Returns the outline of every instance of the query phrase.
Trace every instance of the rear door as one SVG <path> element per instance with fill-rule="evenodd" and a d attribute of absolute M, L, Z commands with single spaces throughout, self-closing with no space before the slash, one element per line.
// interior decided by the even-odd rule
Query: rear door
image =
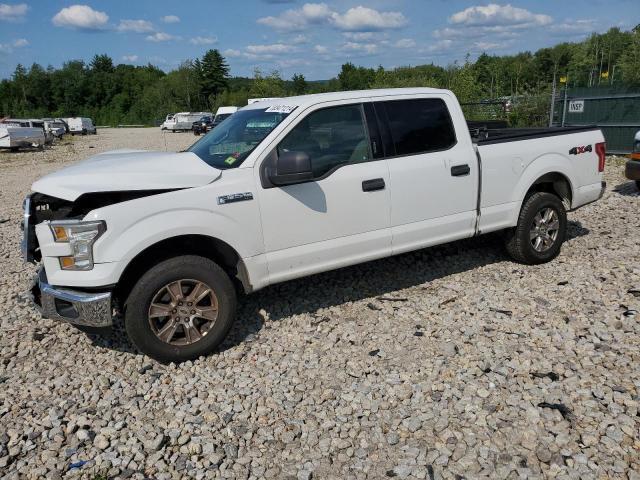
<path fill-rule="evenodd" d="M 307 153 L 311 159 L 314 181 L 280 187 L 265 185 L 264 178 L 260 179 L 259 199 L 270 280 L 273 283 L 389 255 L 391 250 L 389 172 L 381 153 L 373 155 L 362 103 L 336 103 L 313 107 L 308 111 L 278 139 L 277 146 L 271 155 L 277 155 L 285 151 L 299 151 Z M 266 158 L 259 169 L 264 173 Z"/>
<path fill-rule="evenodd" d="M 406 98 L 390 98 L 374 103 L 389 169 L 391 200 L 391 219 L 394 254 L 474 235 L 475 229 L 479 167 L 469 135 L 456 135 L 456 131 L 467 131 L 463 118 L 460 125 L 456 124 L 449 113 L 454 100 L 440 96 L 426 96 Z"/>

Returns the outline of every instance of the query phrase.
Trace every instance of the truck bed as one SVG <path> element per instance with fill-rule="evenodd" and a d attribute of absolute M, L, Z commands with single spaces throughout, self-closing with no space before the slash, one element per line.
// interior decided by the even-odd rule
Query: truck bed
<path fill-rule="evenodd" d="M 599 130 L 598 126 L 581 126 L 559 127 L 535 128 L 495 128 L 495 122 L 467 122 L 473 142 L 479 145 L 486 145 L 526 140 L 554 136 L 564 135 L 595 130 Z"/>

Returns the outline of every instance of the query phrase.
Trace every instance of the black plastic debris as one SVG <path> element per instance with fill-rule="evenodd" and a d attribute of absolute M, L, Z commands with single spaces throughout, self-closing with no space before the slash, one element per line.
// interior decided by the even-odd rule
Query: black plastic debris
<path fill-rule="evenodd" d="M 571 421 L 573 415 L 571 411 L 567 406 L 562 403 L 556 403 L 540 402 L 537 406 L 542 408 L 546 408 L 553 409 L 559 411 L 563 418 L 568 421 Z"/>

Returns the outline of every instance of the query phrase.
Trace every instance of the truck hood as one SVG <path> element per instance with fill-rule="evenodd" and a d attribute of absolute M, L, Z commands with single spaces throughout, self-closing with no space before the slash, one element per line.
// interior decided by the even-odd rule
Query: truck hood
<path fill-rule="evenodd" d="M 103 192 L 175 189 L 202 186 L 214 181 L 221 176 L 222 171 L 208 165 L 192 152 L 161 152 L 123 149 L 97 154 L 85 160 L 50 174 L 35 182 L 32 186 L 33 191 L 73 202 L 84 193 Z"/>

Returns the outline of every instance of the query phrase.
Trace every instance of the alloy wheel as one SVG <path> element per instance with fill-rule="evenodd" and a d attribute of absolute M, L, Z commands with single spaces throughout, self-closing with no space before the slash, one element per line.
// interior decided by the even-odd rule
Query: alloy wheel
<path fill-rule="evenodd" d="M 148 311 L 148 320 L 152 330 L 158 339 L 167 344 L 182 346 L 194 344 L 203 338 L 212 328 L 218 317 L 218 300 L 213 289 L 201 281 L 190 279 L 181 279 L 168 284 L 163 287 L 154 295 Z"/>
<path fill-rule="evenodd" d="M 549 207 L 545 207 L 538 212 L 534 218 L 530 231 L 530 240 L 533 247 L 537 252 L 544 252 L 549 250 L 555 243 L 559 233 L 560 223 L 558 214 L 555 209 Z"/>

